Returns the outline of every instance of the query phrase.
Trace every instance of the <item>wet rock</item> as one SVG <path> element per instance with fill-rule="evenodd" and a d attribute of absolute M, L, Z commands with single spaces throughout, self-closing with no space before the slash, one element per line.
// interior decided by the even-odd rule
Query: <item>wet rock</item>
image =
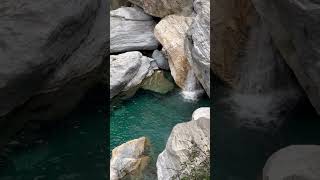
<path fill-rule="evenodd" d="M 320 115 L 320 55 L 319 51 L 320 49 L 320 2 L 316 1 L 302 1 L 304 2 L 286 0 L 279 2 L 275 0 L 268 1 L 266 0 L 252 0 L 258 12 L 262 19 L 268 26 L 272 35 L 272 38 L 276 46 L 279 50 L 285 61 L 289 66 L 291 68 L 300 84 L 308 96 L 310 101 Z"/>
<path fill-rule="evenodd" d="M 315 180 L 320 179 L 320 146 L 316 145 L 293 145 L 282 149 L 272 155 L 267 161 L 263 170 L 263 180 L 285 180 L 289 179 L 300 180 Z"/>
<path fill-rule="evenodd" d="M 141 87 L 143 89 L 148 90 L 159 93 L 164 94 L 168 93 L 169 91 L 173 90 L 174 86 L 175 85 L 164 76 L 164 72 L 160 70 L 156 70 L 153 75 L 145 79 Z"/>
<path fill-rule="evenodd" d="M 119 146 L 112 150 L 112 157 L 110 161 L 110 179 L 112 180 L 127 179 L 125 178 L 133 179 L 137 179 L 141 178 L 143 174 L 142 173 L 149 161 L 148 152 L 150 145 L 150 144 L 149 140 L 144 137 L 140 137 L 142 138 L 135 139 L 127 142 Z"/>
<path fill-rule="evenodd" d="M 165 180 L 173 178 L 177 175 L 177 170 L 181 169 L 183 163 L 187 162 L 188 165 L 179 173 L 187 173 L 192 168 L 198 166 L 202 162 L 209 161 L 210 141 L 210 108 L 206 107 L 204 108 L 200 108 L 195 111 L 192 116 L 192 121 L 177 124 L 173 129 L 171 133 L 167 142 L 165 150 L 159 154 L 157 161 L 157 174 L 159 180 Z M 200 148 L 201 150 L 199 154 L 193 163 L 190 163 L 190 153 L 196 148 Z"/>
<path fill-rule="evenodd" d="M 200 83 L 201 83 L 207 94 L 210 98 L 210 0 L 195 0 L 194 3 L 195 17 L 193 17 L 193 21 L 187 35 L 186 43 L 186 53 L 190 64 L 192 69 Z"/>
<path fill-rule="evenodd" d="M 151 16 L 145 14 L 141 8 L 135 7 L 122 7 L 115 10 L 110 11 L 110 52 L 115 53 L 131 51 L 138 50 L 153 50 L 157 49 L 159 43 L 155 38 L 153 32 L 154 27 L 155 23 Z"/>

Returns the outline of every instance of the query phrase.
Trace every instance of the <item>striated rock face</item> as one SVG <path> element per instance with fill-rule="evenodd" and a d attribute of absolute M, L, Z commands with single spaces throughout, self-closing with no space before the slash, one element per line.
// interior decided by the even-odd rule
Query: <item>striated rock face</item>
<path fill-rule="evenodd" d="M 170 70 L 170 68 L 168 62 L 168 61 L 165 56 L 162 52 L 158 50 L 154 50 L 154 53 L 153 51 L 152 57 L 156 62 L 159 68 L 165 70 Z"/>
<path fill-rule="evenodd" d="M 268 160 L 263 170 L 263 180 L 286 180 L 290 179 L 301 180 L 316 180 L 320 179 L 320 145 L 294 145 L 282 149 L 271 156 Z"/>
<path fill-rule="evenodd" d="M 191 25 L 192 19 L 191 17 L 188 17 L 176 15 L 169 15 L 161 20 L 156 26 L 154 32 L 156 37 L 162 45 L 164 50 L 168 55 L 168 59 L 171 73 L 176 83 L 179 87 L 183 88 L 187 77 L 190 66 L 187 59 L 186 53 L 184 48 L 184 44 L 186 36 L 187 31 Z"/>
<path fill-rule="evenodd" d="M 159 43 L 155 38 L 153 32 L 154 27 L 155 23 L 152 18 L 152 17 L 144 13 L 143 10 L 137 7 L 121 7 L 121 8 L 111 11 L 110 12 L 110 52 L 115 53 L 131 51 L 138 50 L 153 50 L 157 49 Z"/>
<path fill-rule="evenodd" d="M 207 94 L 210 98 L 210 0 L 195 0 L 194 2 L 195 16 L 188 32 L 187 38 L 185 44 L 187 57 L 192 69 L 200 83 L 201 83 Z"/>
<path fill-rule="evenodd" d="M 170 81 L 164 76 L 164 72 L 160 70 L 156 70 L 153 75 L 145 79 L 142 84 L 141 88 L 162 94 L 165 94 L 174 89 L 174 84 Z"/>
<path fill-rule="evenodd" d="M 275 45 L 279 50 L 284 59 L 294 73 L 299 82 L 308 96 L 310 101 L 318 112 L 320 115 L 320 34 L 320 2 L 312 1 L 302 1 L 304 2 L 296 1 L 284 0 L 280 2 L 273 0 L 269 1 L 265 0 L 252 0 L 259 14 L 270 30 Z"/>
<path fill-rule="evenodd" d="M 196 146 L 200 148 L 204 152 L 210 151 L 210 108 L 206 107 L 204 108 L 200 108 L 195 111 L 192 116 L 192 121 L 184 123 L 177 124 L 173 129 L 167 142 L 165 150 L 158 156 L 157 163 L 157 174 L 159 180 L 166 180 L 170 179 L 175 176 L 177 172 L 174 170 L 179 170 L 184 162 L 188 162 L 190 158 L 189 154 L 192 149 L 191 148 Z M 205 158 L 209 158 L 209 154 L 205 154 L 205 156 L 201 156 L 197 157 L 196 162 L 193 166 L 196 166 L 205 160 Z M 188 165 L 182 172 L 186 172 L 190 170 L 191 166 L 192 165 Z"/>
<path fill-rule="evenodd" d="M 88 88 L 101 79 L 100 78 L 106 61 L 103 61 L 107 52 L 107 37 L 106 30 L 108 21 L 106 11 L 106 2 L 101 0 L 92 1 L 86 0 L 80 2 L 64 0 L 55 0 L 44 2 L 38 0 L 34 1 L 26 1 L 23 6 L 19 6 L 20 1 L 14 0 L 12 1 L 5 1 L 0 4 L 0 14 L 1 18 L 0 23 L 0 75 L 0 127 L 7 131 L 1 131 L 0 137 L 4 139 L 21 127 L 27 120 L 50 120 L 55 119 L 64 115 L 68 112 L 76 105 Z"/>
<path fill-rule="evenodd" d="M 113 180 L 126 179 L 124 178 L 135 179 L 139 179 L 139 177 L 142 177 L 142 171 L 144 170 L 148 163 L 150 158 L 148 156 L 148 150 L 150 146 L 150 144 L 149 140 L 144 137 L 140 137 L 142 138 L 132 140 L 125 143 L 119 146 L 112 150 L 112 158 L 110 161 L 110 179 Z"/>
<path fill-rule="evenodd" d="M 192 0 L 129 0 L 130 2 L 143 8 L 145 12 L 153 16 L 159 17 L 163 17 L 170 14 L 190 14 L 192 11 Z"/>
<path fill-rule="evenodd" d="M 145 56 L 141 53 L 137 51 L 132 51 L 134 52 L 129 52 L 117 55 L 111 55 L 110 58 L 110 99 L 122 92 L 131 91 L 134 93 L 145 78 L 151 76 L 154 72 L 154 68 L 151 64 L 154 60 Z"/>
<path fill-rule="evenodd" d="M 235 72 L 237 72 L 237 63 L 242 63 L 238 61 L 238 57 L 242 52 L 241 48 L 245 46 L 245 42 L 247 41 L 248 30 L 252 23 L 256 18 L 255 10 L 250 0 L 213 0 L 213 13 L 211 21 L 211 25 L 213 28 L 213 33 L 211 36 L 212 41 L 214 45 L 213 50 L 213 62 L 211 67 L 213 71 L 218 77 L 229 85 L 234 86 L 236 82 L 236 77 Z"/>

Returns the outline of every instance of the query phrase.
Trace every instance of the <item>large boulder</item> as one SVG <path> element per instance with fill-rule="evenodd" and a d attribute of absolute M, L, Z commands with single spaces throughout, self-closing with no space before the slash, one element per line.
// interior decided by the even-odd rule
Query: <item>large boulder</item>
<path fill-rule="evenodd" d="M 299 2 L 301 1 L 284 0 L 280 2 L 276 0 L 252 0 L 259 14 L 267 25 L 272 35 L 272 39 L 287 63 L 291 68 L 300 84 L 308 96 L 310 101 L 320 115 L 320 1 L 307 1 Z"/>
<path fill-rule="evenodd" d="M 252 23 L 256 18 L 256 13 L 252 4 L 250 0 L 213 0 L 213 5 L 211 22 L 212 30 L 211 40 L 214 47 L 212 47 L 213 60 L 211 66 L 212 69 L 216 76 L 223 80 L 227 85 L 233 86 L 237 83 L 236 74 L 239 61 L 238 57 L 240 56 L 243 51 L 242 47 L 244 47 L 247 41 L 248 31 L 251 27 Z"/>
<path fill-rule="evenodd" d="M 145 168 L 147 165 L 150 159 L 148 155 L 148 151 L 150 147 L 150 143 L 148 139 L 144 137 L 140 137 L 142 138 L 135 139 L 127 142 L 119 146 L 112 150 L 112 157 L 110 161 L 110 179 L 112 180 L 127 179 L 138 179 L 142 177 L 143 175 L 142 173 Z"/>
<path fill-rule="evenodd" d="M 171 72 L 172 75 L 176 83 L 179 87 L 184 88 L 186 79 L 190 68 L 189 62 L 188 62 L 184 46 L 186 35 L 189 28 L 192 22 L 192 18 L 183 16 L 175 15 L 169 15 L 161 20 L 155 27 L 154 33 L 156 37 L 162 45 L 165 52 L 168 56 L 168 60 Z"/>
<path fill-rule="evenodd" d="M 129 0 L 130 2 L 143 8 L 145 12 L 153 16 L 160 17 L 165 17 L 166 15 L 175 14 L 185 14 L 183 15 L 190 14 L 192 11 L 192 0 Z"/>
<path fill-rule="evenodd" d="M 152 65 L 153 59 L 143 56 L 141 52 L 135 51 L 131 51 L 133 52 L 128 52 L 117 55 L 111 55 L 110 58 L 110 98 L 114 97 L 122 92 L 130 92 L 131 95 L 137 90 L 145 78 L 151 76 L 154 72 L 154 68 Z"/>
<path fill-rule="evenodd" d="M 165 150 L 159 154 L 157 161 L 157 174 L 159 180 L 166 180 L 174 178 L 178 175 L 177 172 L 178 170 L 182 174 L 187 174 L 191 169 L 195 170 L 197 166 L 202 163 L 205 164 L 204 161 L 208 162 L 210 158 L 210 108 L 206 107 L 204 108 L 200 108 L 195 111 L 192 116 L 192 121 L 187 122 L 178 124 L 174 127 L 167 142 Z M 199 149 L 198 156 L 194 159 L 189 155 L 193 153 L 191 152 L 196 152 L 198 147 Z M 183 166 L 185 162 L 188 166 Z M 208 171 L 210 169 L 205 169 Z"/>
<path fill-rule="evenodd" d="M 115 53 L 131 51 L 138 50 L 153 50 L 157 49 L 159 43 L 155 38 L 153 32 L 154 27 L 155 23 L 151 16 L 145 14 L 141 8 L 135 7 L 122 7 L 115 10 L 110 11 L 110 52 Z"/>
<path fill-rule="evenodd" d="M 194 3 L 195 16 L 188 32 L 187 38 L 185 43 L 187 56 L 192 69 L 200 83 L 201 83 L 207 94 L 210 98 L 210 0 L 195 0 Z"/>
<path fill-rule="evenodd" d="M 0 112 L 1 142 L 17 130 L 23 126 L 24 122 L 31 120 L 51 120 L 61 117 L 71 110 L 79 101 L 87 90 L 94 84 L 100 81 L 102 71 L 106 64 L 107 44 L 106 31 L 108 19 L 106 12 L 106 2 L 102 0 L 95 1 L 85 0 L 80 2 L 64 0 L 55 0 L 44 2 L 38 0 L 25 2 L 22 7 L 20 1 L 14 0 L 0 3 L 0 16 L 2 17 L 0 21 L 0 57 L 1 61 L 0 70 Z"/>
<path fill-rule="evenodd" d="M 267 161 L 263 170 L 263 180 L 286 180 L 290 179 L 299 180 L 316 180 L 320 179 L 320 145 L 293 145 L 282 149 L 272 155 Z"/>

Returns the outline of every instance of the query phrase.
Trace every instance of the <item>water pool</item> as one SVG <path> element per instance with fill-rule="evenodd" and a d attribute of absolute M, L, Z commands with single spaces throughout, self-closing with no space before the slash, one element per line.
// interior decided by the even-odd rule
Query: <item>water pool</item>
<path fill-rule="evenodd" d="M 190 121 L 193 111 L 200 107 L 209 107 L 209 100 L 206 96 L 196 101 L 189 101 L 185 100 L 177 89 L 165 95 L 163 95 L 141 90 L 133 97 L 126 101 L 112 107 L 111 115 L 110 134 L 110 142 L 111 149 L 130 140 L 144 136 L 150 139 L 151 143 L 151 162 L 145 179 L 154 179 L 156 175 L 155 163 L 158 154 L 164 150 L 168 138 L 173 127 L 178 123 Z"/>

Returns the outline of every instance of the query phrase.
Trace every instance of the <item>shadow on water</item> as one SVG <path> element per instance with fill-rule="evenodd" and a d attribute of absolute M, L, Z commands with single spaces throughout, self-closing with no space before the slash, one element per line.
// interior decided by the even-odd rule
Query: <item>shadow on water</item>
<path fill-rule="evenodd" d="M 0 170 L 0 180 L 70 180 L 74 179 L 79 180 L 86 180 L 90 179 L 101 180 L 105 179 L 106 175 L 106 139 L 105 141 L 106 119 L 105 113 L 106 107 L 106 95 L 103 87 L 99 87 L 88 93 L 88 94 L 76 109 L 65 118 L 52 123 L 42 124 L 39 127 L 39 122 L 32 122 L 28 123 L 27 127 L 11 140 L 6 149 L 6 157 L 2 162 L 3 166 Z"/>
<path fill-rule="evenodd" d="M 258 121 L 264 118 L 269 118 L 270 114 L 266 117 L 260 116 L 248 116 L 247 120 L 234 111 L 242 111 L 241 106 L 234 104 L 233 95 L 228 88 L 225 88 L 222 84 L 218 84 L 214 90 L 215 94 L 213 116 L 213 131 L 212 141 L 214 149 L 213 167 L 214 171 L 213 175 L 214 179 L 225 180 L 262 180 L 262 170 L 266 161 L 271 154 L 284 147 L 295 144 L 320 144 L 320 136 L 319 131 L 320 123 L 320 119 L 309 102 L 301 102 L 295 107 L 291 113 L 276 113 L 270 117 L 283 122 L 283 123 L 274 130 L 272 126 L 260 128 L 259 124 L 255 124 L 258 128 L 243 122 L 248 121 Z M 252 99 L 243 98 L 244 101 L 251 101 Z M 248 104 L 251 102 L 242 102 Z M 254 117 L 258 119 L 252 119 Z"/>

